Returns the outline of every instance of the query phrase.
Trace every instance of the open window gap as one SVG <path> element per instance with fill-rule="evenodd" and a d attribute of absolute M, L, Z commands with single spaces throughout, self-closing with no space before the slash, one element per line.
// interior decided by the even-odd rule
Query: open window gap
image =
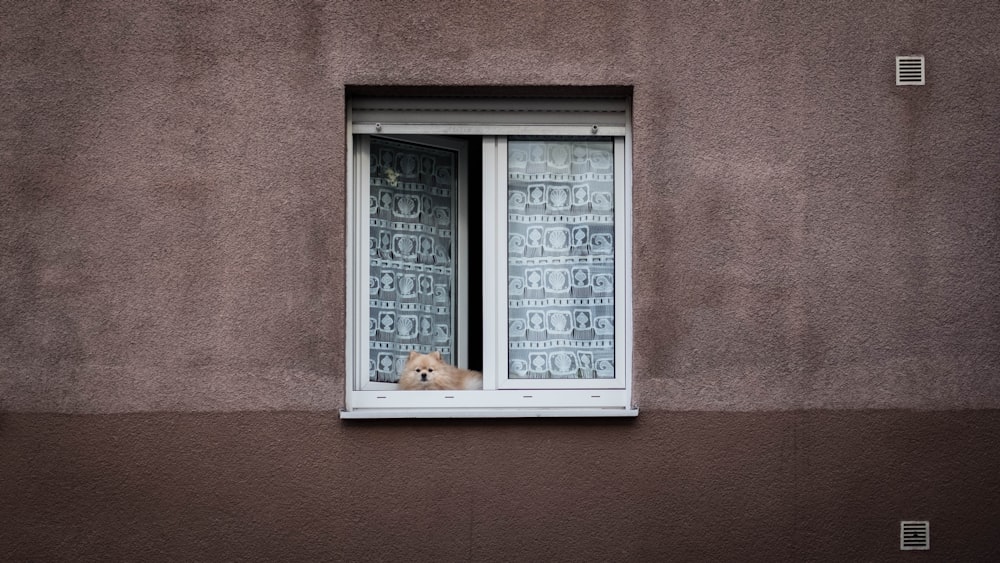
<path fill-rule="evenodd" d="M 483 264 L 483 185 L 481 136 L 462 136 L 470 147 L 467 158 L 468 175 L 466 195 L 469 209 L 468 249 L 469 263 L 473 265 Z M 482 272 L 482 267 L 472 267 L 467 269 L 468 306 L 465 311 L 459 313 L 467 315 L 468 336 L 466 340 L 467 346 L 468 369 L 482 372 L 484 367 L 483 356 L 483 308 L 484 298 Z"/>

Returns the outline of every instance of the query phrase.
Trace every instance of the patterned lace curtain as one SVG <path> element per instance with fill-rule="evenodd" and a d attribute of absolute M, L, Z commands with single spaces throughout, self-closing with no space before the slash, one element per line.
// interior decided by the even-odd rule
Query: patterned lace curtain
<path fill-rule="evenodd" d="M 565 378 L 614 378 L 614 175 L 613 142 L 609 140 L 511 140 L 508 144 L 508 307 L 509 377 L 546 379 Z"/>
<path fill-rule="evenodd" d="M 453 362 L 453 339 L 454 307 L 452 299 L 456 271 L 452 262 L 453 218 L 456 207 L 456 154 L 448 151 L 372 137 L 370 153 L 370 263 L 369 376 L 371 381 L 395 382 L 409 352 L 414 350 L 426 353 L 439 349 L 448 362 Z"/>

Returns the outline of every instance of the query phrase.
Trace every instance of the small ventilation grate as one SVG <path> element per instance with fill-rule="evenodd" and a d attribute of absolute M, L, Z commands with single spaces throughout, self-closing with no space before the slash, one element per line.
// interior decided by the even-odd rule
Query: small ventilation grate
<path fill-rule="evenodd" d="M 896 56 L 896 85 L 925 85 L 925 61 L 923 55 L 919 56 Z"/>
<path fill-rule="evenodd" d="M 900 550 L 930 550 L 930 526 L 929 521 L 900 521 Z"/>

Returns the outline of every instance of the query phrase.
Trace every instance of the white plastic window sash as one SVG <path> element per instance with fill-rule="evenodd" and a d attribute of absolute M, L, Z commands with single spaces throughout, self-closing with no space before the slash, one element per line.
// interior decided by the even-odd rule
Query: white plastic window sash
<path fill-rule="evenodd" d="M 367 286 L 370 269 L 369 256 L 362 250 L 367 248 L 370 186 L 370 135 L 359 135 L 355 140 L 356 155 L 353 161 L 354 181 L 349 219 L 349 255 L 353 256 L 350 295 L 348 307 L 349 317 L 354 319 L 350 332 L 353 341 L 349 343 L 353 352 L 348 371 L 355 391 L 396 390 L 397 384 L 371 381 L 368 376 L 369 370 L 370 352 L 367 339 L 370 311 L 364 290 Z M 455 151 L 457 155 L 456 181 L 458 194 L 456 208 L 452 215 L 455 220 L 454 248 L 456 267 L 456 300 L 454 304 L 457 364 L 468 366 L 468 336 L 467 315 L 461 313 L 468 308 L 468 198 L 466 193 L 468 169 L 467 148 L 465 141 L 437 137 L 419 136 L 396 137 L 385 135 L 381 137 L 407 143 Z"/>
<path fill-rule="evenodd" d="M 483 316 L 484 321 L 483 332 L 483 357 L 484 391 L 497 389 L 497 382 L 505 362 L 505 355 L 497 343 L 503 343 L 506 333 L 506 315 L 505 304 L 499 296 L 505 294 L 506 278 L 498 275 L 502 272 L 497 270 L 497 260 L 490 257 L 506 256 L 506 228 L 498 212 L 490 213 L 485 210 L 506 210 L 506 198 L 497 187 L 505 184 L 506 169 L 500 167 L 497 156 L 501 151 L 506 152 L 506 137 L 484 136 L 482 140 L 483 202 L 484 211 L 482 224 L 483 228 L 483 262 L 482 266 L 484 303 Z"/>
<path fill-rule="evenodd" d="M 484 235 L 485 253 L 484 278 L 494 283 L 503 282 L 492 294 L 496 297 L 486 304 L 493 307 L 494 323 L 490 323 L 491 333 L 485 344 L 495 356 L 488 366 L 495 371 L 497 389 L 623 389 L 626 385 L 626 373 L 630 368 L 627 350 L 630 342 L 631 326 L 628 320 L 630 276 L 630 256 L 629 201 L 627 191 L 624 137 L 616 137 L 613 142 L 615 179 L 614 183 L 615 201 L 614 205 L 615 239 L 615 377 L 611 379 L 511 379 L 508 372 L 509 354 L 507 335 L 508 317 L 506 284 L 508 267 L 507 230 L 507 137 L 497 137 L 490 156 L 484 142 L 484 171 L 487 157 L 495 162 L 491 165 L 495 170 L 495 188 L 483 197 L 491 202 L 487 208 L 495 211 L 484 216 Z"/>

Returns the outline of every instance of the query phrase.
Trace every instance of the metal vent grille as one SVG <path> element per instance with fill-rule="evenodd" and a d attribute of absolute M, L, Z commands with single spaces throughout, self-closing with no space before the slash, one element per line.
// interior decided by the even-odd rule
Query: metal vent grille
<path fill-rule="evenodd" d="M 930 550 L 930 526 L 929 521 L 900 521 L 900 550 Z"/>
<path fill-rule="evenodd" d="M 921 54 L 920 56 L 896 56 L 896 85 L 925 85 L 925 62 L 924 58 Z"/>

